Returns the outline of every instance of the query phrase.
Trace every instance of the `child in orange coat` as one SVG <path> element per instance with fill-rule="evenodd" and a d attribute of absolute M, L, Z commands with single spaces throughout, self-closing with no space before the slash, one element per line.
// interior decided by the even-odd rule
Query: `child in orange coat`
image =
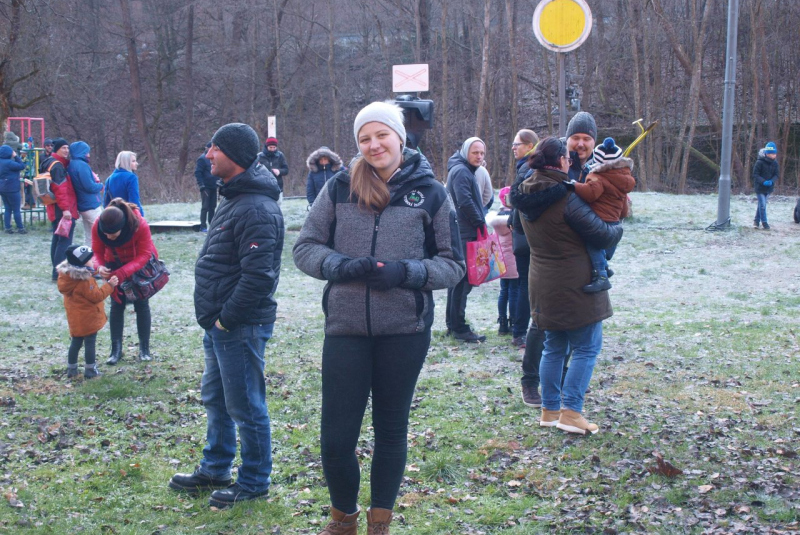
<path fill-rule="evenodd" d="M 94 270 L 87 264 L 93 256 L 93 251 L 85 245 L 72 245 L 67 248 L 66 259 L 57 266 L 59 292 L 63 294 L 71 341 L 68 356 L 67 378 L 75 378 L 78 374 L 78 353 L 85 343 L 85 359 L 84 378 L 90 379 L 101 375 L 96 366 L 96 334 L 107 322 L 103 302 L 118 284 L 118 280 L 116 276 L 110 278 L 107 285 L 99 286 L 97 280 L 93 279 Z"/>
<path fill-rule="evenodd" d="M 615 225 L 619 224 L 621 219 L 627 216 L 627 194 L 631 192 L 635 186 L 635 179 L 632 175 L 633 160 L 622 156 L 623 152 L 615 143 L 614 139 L 609 137 L 600 145 L 595 148 L 593 155 L 594 163 L 584 183 L 569 182 L 567 186 L 574 189 L 576 194 L 590 205 L 594 212 L 605 222 Z M 592 265 L 591 283 L 583 287 L 585 293 L 594 293 L 610 289 L 611 285 L 608 279 L 613 273 L 608 267 L 607 261 L 613 256 L 616 247 L 606 250 L 598 249 L 586 244 L 587 249 Z"/>

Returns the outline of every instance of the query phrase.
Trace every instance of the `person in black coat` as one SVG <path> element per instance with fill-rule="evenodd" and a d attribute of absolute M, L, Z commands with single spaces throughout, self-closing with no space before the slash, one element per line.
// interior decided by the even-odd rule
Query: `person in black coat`
<path fill-rule="evenodd" d="M 327 181 L 340 170 L 342 169 L 342 160 L 340 156 L 324 145 L 310 154 L 307 159 L 306 164 L 309 170 L 307 181 L 306 195 L 309 206 L 313 204 L 317 196 Z"/>
<path fill-rule="evenodd" d="M 174 474 L 169 484 L 171 489 L 193 493 L 213 488 L 208 504 L 222 509 L 243 501 L 267 497 L 272 467 L 270 420 L 266 404 L 265 363 L 265 347 L 273 332 L 277 306 L 274 296 L 278 285 L 284 236 L 283 216 L 277 203 L 280 193 L 276 178 L 258 162 L 259 137 L 250 126 L 238 122 L 222 126 L 215 134 L 207 155 L 211 163 L 211 172 L 222 180 L 220 194 L 223 198 L 196 262 L 194 300 L 197 323 L 204 329 L 205 370 L 202 377 L 201 398 L 207 413 L 207 442 L 199 468 L 193 474 Z M 231 485 L 231 472 L 237 449 L 237 427 L 241 446 L 241 461 L 236 482 Z"/>
<path fill-rule="evenodd" d="M 759 151 L 759 155 L 754 165 L 752 174 L 754 183 L 755 192 L 757 196 L 758 204 L 753 226 L 758 229 L 760 223 L 764 229 L 769 230 L 770 228 L 767 219 L 766 206 L 768 197 L 772 192 L 779 177 L 779 165 L 776 160 L 777 154 L 777 148 L 774 142 L 768 142 L 764 148 Z"/>
<path fill-rule="evenodd" d="M 268 137 L 265 141 L 264 150 L 258 154 L 258 161 L 275 175 L 279 187 L 282 195 L 284 187 L 284 181 L 287 177 L 289 170 L 287 161 L 283 153 L 278 150 L 278 140 L 274 137 Z"/>
<path fill-rule="evenodd" d="M 448 173 L 446 189 L 455 207 L 462 245 L 462 253 L 466 258 L 466 243 L 477 239 L 478 228 L 486 229 L 483 208 L 482 197 L 475 178 L 475 171 L 481 164 L 485 155 L 485 143 L 477 137 L 471 137 L 464 142 L 460 150 L 455 152 L 448 161 Z M 455 287 L 448 289 L 446 316 L 448 334 L 459 340 L 470 343 L 485 342 L 486 336 L 475 334 L 466 322 L 466 312 L 467 298 L 472 289 L 467 273 Z"/>
<path fill-rule="evenodd" d="M 214 216 L 217 204 L 218 194 L 218 177 L 214 176 L 211 171 L 211 164 L 204 151 L 196 161 L 195 176 L 201 195 L 200 232 L 207 232 L 207 222 L 210 223 Z M 211 146 L 210 141 L 206 146 L 206 152 Z"/>

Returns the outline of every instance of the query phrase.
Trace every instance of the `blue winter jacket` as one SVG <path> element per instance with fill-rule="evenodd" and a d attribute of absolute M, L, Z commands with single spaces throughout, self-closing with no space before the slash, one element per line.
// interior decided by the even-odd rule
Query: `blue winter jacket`
<path fill-rule="evenodd" d="M 0 146 L 0 193 L 7 193 L 20 192 L 20 171 L 24 170 L 26 166 L 18 156 L 12 159 L 13 149 L 7 145 Z"/>
<path fill-rule="evenodd" d="M 112 199 L 119 197 L 128 202 L 136 204 L 139 208 L 140 214 L 144 217 L 144 210 L 141 205 L 139 189 L 138 178 L 136 174 L 121 168 L 117 168 L 112 173 L 105 181 L 105 192 L 103 202 L 103 208 L 107 207 Z"/>
<path fill-rule="evenodd" d="M 70 176 L 76 196 L 79 212 L 82 212 L 95 209 L 101 206 L 103 198 L 102 193 L 104 188 L 102 183 L 96 181 L 91 168 L 88 163 L 87 159 L 90 152 L 90 146 L 81 140 L 70 145 L 70 162 L 67 170 Z"/>

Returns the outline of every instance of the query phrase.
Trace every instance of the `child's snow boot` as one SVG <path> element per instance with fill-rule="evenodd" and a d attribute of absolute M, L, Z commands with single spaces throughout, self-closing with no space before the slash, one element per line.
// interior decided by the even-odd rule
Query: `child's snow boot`
<path fill-rule="evenodd" d="M 608 290 L 612 288 L 607 276 L 601 276 L 596 270 L 592 270 L 592 278 L 591 282 L 582 289 L 584 293 L 596 293 Z"/>

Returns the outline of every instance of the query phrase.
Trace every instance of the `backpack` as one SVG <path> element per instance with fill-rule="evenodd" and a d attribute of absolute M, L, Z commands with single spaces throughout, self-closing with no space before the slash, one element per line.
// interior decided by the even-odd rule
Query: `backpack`
<path fill-rule="evenodd" d="M 53 167 L 59 161 L 53 161 L 45 172 L 40 173 L 33 177 L 33 183 L 34 193 L 37 199 L 44 205 L 56 204 L 55 196 L 51 190 L 51 177 L 50 172 Z"/>

